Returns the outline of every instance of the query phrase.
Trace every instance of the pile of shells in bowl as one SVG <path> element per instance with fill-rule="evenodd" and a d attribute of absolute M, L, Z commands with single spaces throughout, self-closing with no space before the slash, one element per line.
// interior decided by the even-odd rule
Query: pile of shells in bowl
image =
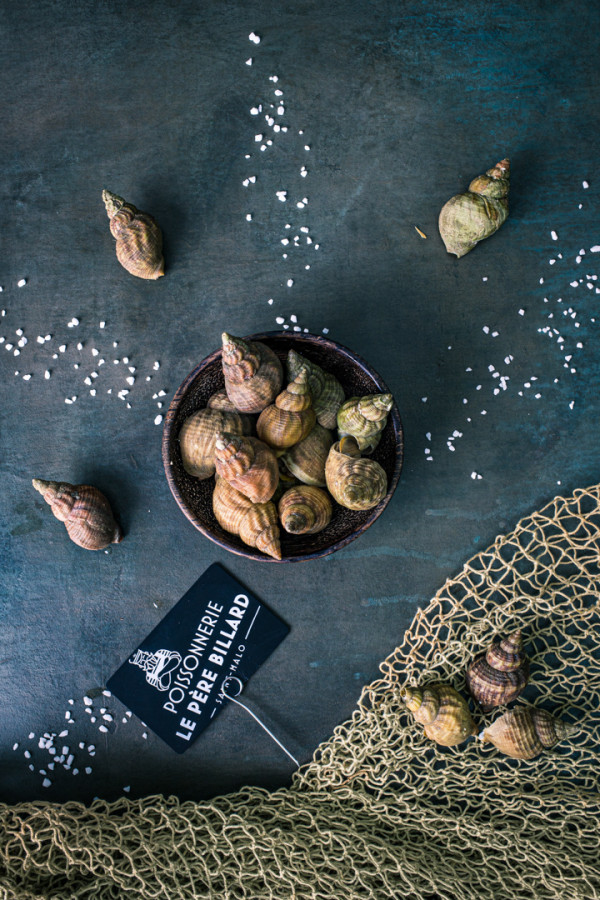
<path fill-rule="evenodd" d="M 216 476 L 211 508 L 221 528 L 247 545 L 275 559 L 281 560 L 280 528 L 290 535 L 313 535 L 328 527 L 335 507 L 332 501 L 349 510 L 369 510 L 379 505 L 389 488 L 386 472 L 369 454 L 376 448 L 394 401 L 390 393 L 345 398 L 342 386 L 335 377 L 291 348 L 283 367 L 277 355 L 266 343 L 239 338 L 225 332 L 222 336 L 222 367 L 225 389 L 211 395 L 205 407 L 188 415 L 177 434 L 182 464 L 188 474 L 202 480 Z"/>

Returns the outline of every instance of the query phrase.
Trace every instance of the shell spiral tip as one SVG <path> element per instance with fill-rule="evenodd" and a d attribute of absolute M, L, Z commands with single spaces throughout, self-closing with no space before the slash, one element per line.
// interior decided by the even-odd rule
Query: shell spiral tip
<path fill-rule="evenodd" d="M 111 218 L 120 210 L 124 203 L 123 198 L 105 189 L 102 191 L 102 198 L 105 205 L 106 211 L 109 218 Z"/>

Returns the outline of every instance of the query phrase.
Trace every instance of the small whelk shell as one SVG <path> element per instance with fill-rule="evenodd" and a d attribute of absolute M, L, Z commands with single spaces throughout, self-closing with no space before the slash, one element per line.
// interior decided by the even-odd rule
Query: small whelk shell
<path fill-rule="evenodd" d="M 116 241 L 116 255 L 122 266 L 134 276 L 153 281 L 164 275 L 164 260 L 162 250 L 162 234 L 158 225 L 152 216 L 139 210 L 134 206 L 108 190 L 104 190 L 102 196 L 110 223 L 110 230 Z"/>
<path fill-rule="evenodd" d="M 222 336 L 222 364 L 226 391 L 229 398 L 239 412 L 248 413 L 258 413 L 271 404 L 281 389 L 283 378 L 283 372 L 281 364 L 275 353 L 263 343 L 247 341 L 224 332 Z"/>
<path fill-rule="evenodd" d="M 521 631 L 517 630 L 506 638 L 494 642 L 485 653 L 475 658 L 467 670 L 466 679 L 468 690 L 486 712 L 498 706 L 508 704 L 517 698 L 527 685 L 529 674 L 529 661 L 524 651 Z"/>
<path fill-rule="evenodd" d="M 276 397 L 275 402 L 262 411 L 258 419 L 256 428 L 258 436 L 270 446 L 279 450 L 283 450 L 292 446 L 307 437 L 314 427 L 316 420 L 316 416 L 312 406 L 311 394 L 308 385 L 308 373 L 306 369 L 302 369 L 296 378 Z"/>
<path fill-rule="evenodd" d="M 463 742 L 477 730 L 466 702 L 452 686 L 440 683 L 436 683 L 423 688 L 404 687 L 400 693 L 400 699 L 412 713 L 416 721 L 424 725 L 425 736 L 443 746 L 453 746 Z"/>
<path fill-rule="evenodd" d="M 279 560 L 281 559 L 280 534 L 276 506 L 271 502 L 255 504 L 233 487 L 223 478 L 217 477 L 212 499 L 214 514 L 219 524 L 225 531 L 239 536 L 243 542 Z"/>
<path fill-rule="evenodd" d="M 448 252 L 460 258 L 474 248 L 478 242 L 492 235 L 504 222 L 508 216 L 508 200 L 510 167 L 508 159 L 503 159 L 494 167 L 472 181 L 467 192 L 452 197 L 443 207 L 439 216 L 439 231 Z"/>
<path fill-rule="evenodd" d="M 492 743 L 503 753 L 513 758 L 522 759 L 532 759 L 574 733 L 578 730 L 577 726 L 569 724 L 553 716 L 544 710 L 532 707 L 521 706 L 504 713 L 482 732 L 482 741 Z"/>
<path fill-rule="evenodd" d="M 387 490 L 387 477 L 381 465 L 374 460 L 361 457 L 357 442 L 353 437 L 344 437 L 330 448 L 325 467 L 325 473 L 327 488 L 335 500 L 341 505 L 349 509 L 364 510 L 374 507 L 384 498 Z"/>
<path fill-rule="evenodd" d="M 271 449 L 261 441 L 255 438 L 225 433 L 219 433 L 216 438 L 215 451 L 215 464 L 217 474 L 223 478 L 254 503 L 265 503 L 271 499 L 277 487 L 279 479 L 279 471 L 277 459 Z"/>
<path fill-rule="evenodd" d="M 279 518 L 284 529 L 290 534 L 314 534 L 323 530 L 330 522 L 332 514 L 332 505 L 328 494 L 320 488 L 308 485 L 300 485 L 289 488 L 282 496 L 278 504 Z"/>
<path fill-rule="evenodd" d="M 32 484 L 50 506 L 55 517 L 63 522 L 72 541 L 84 549 L 96 550 L 103 549 L 113 543 L 119 543 L 123 536 L 121 529 L 115 520 L 108 500 L 96 487 L 83 484 L 77 485 L 61 482 L 33 479 Z"/>
<path fill-rule="evenodd" d="M 370 453 L 375 449 L 379 442 L 393 404 L 393 398 L 390 393 L 369 395 L 361 397 L 352 397 L 345 401 L 338 410 L 337 417 L 338 434 L 340 438 L 350 434 L 356 439 L 360 450 L 364 453 Z"/>

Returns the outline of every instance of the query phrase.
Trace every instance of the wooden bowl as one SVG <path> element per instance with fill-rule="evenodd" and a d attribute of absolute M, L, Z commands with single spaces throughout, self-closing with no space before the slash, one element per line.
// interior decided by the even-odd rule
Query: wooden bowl
<path fill-rule="evenodd" d="M 162 445 L 162 457 L 169 486 L 181 511 L 200 532 L 220 546 L 241 556 L 265 562 L 280 562 L 244 544 L 239 538 L 224 531 L 219 525 L 212 511 L 212 495 L 215 479 L 200 480 L 188 474 L 182 464 L 178 436 L 185 419 L 199 409 L 205 407 L 208 399 L 213 393 L 224 388 L 220 348 L 202 361 L 186 378 L 175 394 L 165 418 Z M 403 459 L 403 431 L 398 409 L 394 403 L 379 444 L 372 456 L 385 470 L 388 481 L 388 492 L 376 507 L 365 511 L 347 510 L 333 501 L 334 512 L 330 523 L 322 532 L 312 535 L 289 535 L 281 528 L 282 562 L 293 562 L 325 556 L 339 549 L 360 536 L 381 514 L 389 502 L 398 483 Z M 344 388 L 346 398 L 375 393 L 390 393 L 377 373 L 363 360 L 350 350 L 326 338 L 309 334 L 295 334 L 272 332 L 247 336 L 244 340 L 261 341 L 268 345 L 280 358 L 285 373 L 285 361 L 289 350 L 293 349 L 335 376 Z"/>

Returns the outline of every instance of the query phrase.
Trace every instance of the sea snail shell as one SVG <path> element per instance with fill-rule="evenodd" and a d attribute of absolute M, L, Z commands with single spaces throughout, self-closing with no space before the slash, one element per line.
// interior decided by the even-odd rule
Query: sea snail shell
<path fill-rule="evenodd" d="M 162 250 L 162 234 L 158 225 L 151 215 L 140 211 L 134 206 L 108 190 L 104 190 L 102 196 L 109 219 L 111 232 L 116 241 L 116 255 L 122 266 L 133 275 L 145 279 L 154 280 L 164 275 L 164 260 Z"/>
<path fill-rule="evenodd" d="M 486 652 L 475 658 L 466 672 L 466 679 L 468 690 L 486 713 L 495 707 L 508 704 L 521 694 L 527 684 L 529 675 L 529 661 L 523 649 L 522 632 L 518 630 L 507 637 L 493 643 Z"/>
<path fill-rule="evenodd" d="M 424 725 L 425 736 L 443 746 L 453 746 L 463 742 L 477 730 L 466 702 L 454 688 L 447 684 L 438 683 L 422 688 L 412 688 L 407 686 L 402 689 L 400 695 L 401 700 L 412 713 L 416 721 Z"/>
<path fill-rule="evenodd" d="M 217 477 L 212 497 L 213 511 L 218 523 L 225 531 L 239 536 L 244 543 L 281 561 L 280 533 L 275 505 L 271 502 L 255 504 L 233 487 L 223 478 Z"/>
<path fill-rule="evenodd" d="M 490 236 L 499 229 L 508 216 L 508 201 L 510 166 L 508 159 L 503 159 L 483 175 L 477 177 L 470 183 L 468 191 L 453 197 L 444 205 L 439 216 L 439 230 L 447 251 L 460 258 L 473 249 L 478 242 Z"/>
<path fill-rule="evenodd" d="M 281 389 L 283 378 L 282 366 L 276 354 L 262 342 L 251 342 L 222 332 L 222 365 L 226 391 L 229 398 L 239 412 L 248 413 L 258 413 L 271 404 Z"/>
<path fill-rule="evenodd" d="M 344 399 L 344 391 L 338 380 L 332 375 L 294 350 L 290 350 L 286 360 L 288 380 L 293 382 L 303 367 L 308 369 L 308 382 L 312 397 L 314 410 L 319 424 L 325 428 L 332 429 L 336 427 L 336 420 L 337 412 Z"/>
<path fill-rule="evenodd" d="M 195 412 L 184 421 L 179 433 L 179 440 L 182 463 L 187 473 L 203 480 L 211 477 L 215 471 L 215 449 L 217 434 L 224 432 L 241 435 L 244 430 L 244 424 L 240 416 L 237 412 L 206 407 Z"/>
<path fill-rule="evenodd" d="M 84 549 L 97 550 L 104 549 L 112 543 L 119 543 L 123 537 L 122 531 L 115 520 L 108 499 L 96 488 L 86 484 L 75 485 L 61 482 L 33 479 L 32 484 L 50 506 L 55 517 L 63 522 L 72 541 Z"/>
<path fill-rule="evenodd" d="M 278 503 L 279 518 L 285 531 L 291 534 L 314 534 L 320 532 L 329 524 L 332 514 L 332 503 L 327 493 L 320 488 L 308 485 L 299 485 L 290 488 L 283 494 Z"/>
<path fill-rule="evenodd" d="M 317 423 L 307 437 L 290 448 L 280 457 L 289 471 L 293 475 L 300 481 L 306 484 L 321 487 L 326 486 L 325 473 L 325 464 L 333 439 L 330 431 Z"/>
<path fill-rule="evenodd" d="M 364 453 L 370 453 L 375 449 L 379 442 L 393 404 L 393 398 L 390 393 L 348 398 L 340 407 L 337 413 L 337 425 L 339 438 L 349 434 L 356 439 L 360 450 Z"/>
<path fill-rule="evenodd" d="M 308 372 L 304 367 L 293 381 L 276 397 L 275 402 L 262 411 L 258 419 L 256 427 L 258 436 L 270 446 L 278 450 L 285 450 L 307 437 L 315 425 L 316 417 L 312 404 L 311 394 L 308 385 Z"/>
<path fill-rule="evenodd" d="M 271 499 L 277 487 L 279 479 L 279 471 L 277 459 L 271 449 L 261 441 L 251 437 L 221 432 L 216 435 L 215 454 L 216 473 L 227 481 L 254 503 L 265 503 Z"/>
<path fill-rule="evenodd" d="M 531 707 L 519 706 L 499 716 L 482 734 L 482 741 L 492 743 L 503 753 L 513 758 L 522 759 L 533 759 L 545 750 L 553 746 L 578 730 L 577 726 L 566 723 L 542 709 Z"/>
<path fill-rule="evenodd" d="M 364 510 L 375 507 L 385 496 L 387 489 L 387 479 L 384 469 L 374 460 L 367 458 L 361 458 L 357 442 L 353 437 L 344 437 L 330 448 L 325 467 L 325 473 L 327 488 L 335 500 L 347 509 Z"/>

